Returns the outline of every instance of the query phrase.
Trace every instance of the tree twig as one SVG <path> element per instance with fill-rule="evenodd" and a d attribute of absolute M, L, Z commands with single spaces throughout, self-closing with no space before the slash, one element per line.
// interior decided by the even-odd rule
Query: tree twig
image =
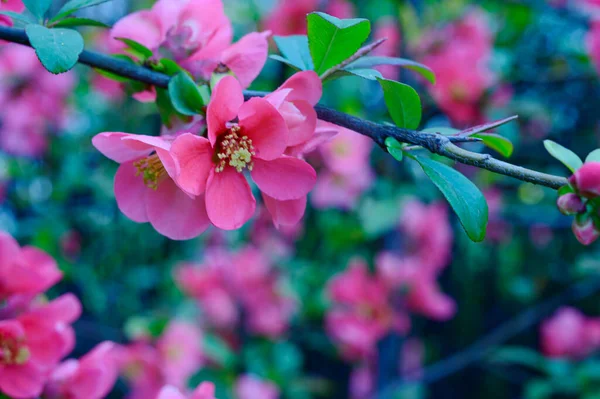
<path fill-rule="evenodd" d="M 371 43 L 361 48 L 354 54 L 350 57 L 339 64 L 332 67 L 325 71 L 320 77 L 323 81 L 327 78 L 332 75 L 336 72 L 341 70 L 353 62 L 366 55 L 372 51 L 388 39 L 386 38 L 382 38 L 372 43 Z"/>
<path fill-rule="evenodd" d="M 401 142 L 423 147 L 431 152 L 444 156 L 458 162 L 480 168 L 528 182 L 556 189 L 568 183 L 566 178 L 547 174 L 528 169 L 495 159 L 491 155 L 472 152 L 459 147 L 453 144 L 468 141 L 458 137 L 448 137 L 437 134 L 426 133 L 373 122 L 350 115 L 317 104 L 316 109 L 319 119 L 353 130 L 372 139 L 381 147 L 385 149 L 385 141 L 386 137 L 392 137 Z M 167 88 L 170 80 L 170 76 L 96 52 L 84 50 L 79 57 L 79 62 L 86 65 L 158 87 Z M 25 30 L 0 26 L 0 39 L 30 46 Z M 266 93 L 247 91 L 245 97 L 262 96 Z"/>

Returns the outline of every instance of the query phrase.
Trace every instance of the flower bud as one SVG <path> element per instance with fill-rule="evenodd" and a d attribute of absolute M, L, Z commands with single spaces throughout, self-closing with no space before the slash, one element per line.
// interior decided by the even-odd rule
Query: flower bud
<path fill-rule="evenodd" d="M 587 162 L 580 168 L 569 178 L 569 182 L 577 189 L 580 194 L 587 197 L 591 197 L 600 196 L 600 162 Z"/>
<path fill-rule="evenodd" d="M 584 245 L 589 245 L 597 239 L 600 235 L 600 233 L 589 216 L 585 215 L 582 217 L 577 217 L 573 223 L 572 228 L 573 232 L 580 243 Z"/>
<path fill-rule="evenodd" d="M 559 197 L 557 201 L 557 205 L 562 214 L 569 215 L 574 215 L 583 212 L 585 209 L 585 205 L 582 200 L 579 196 L 573 193 L 568 193 Z"/>

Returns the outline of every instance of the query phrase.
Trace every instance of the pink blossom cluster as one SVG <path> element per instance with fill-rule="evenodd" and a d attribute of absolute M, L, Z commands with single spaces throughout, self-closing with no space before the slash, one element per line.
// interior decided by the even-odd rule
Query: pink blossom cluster
<path fill-rule="evenodd" d="M 424 52 L 420 61 L 434 70 L 436 77 L 436 84 L 430 87 L 430 93 L 441 109 L 458 125 L 464 125 L 476 123 L 481 120 L 481 108 L 482 100 L 487 90 L 491 88 L 497 78 L 488 66 L 491 56 L 494 38 L 489 26 L 488 18 L 483 11 L 475 10 L 469 12 L 461 19 L 440 29 L 430 31 L 424 38 L 420 45 L 420 51 Z"/>
<path fill-rule="evenodd" d="M 106 397 L 117 379 L 117 368 L 114 343 L 104 341 L 79 360 L 71 359 L 60 362 L 74 348 L 75 336 L 71 325 L 81 314 L 81 305 L 75 296 L 67 293 L 48 302 L 42 294 L 62 278 L 55 261 L 46 253 L 36 248 L 27 246 L 21 248 L 10 235 L 0 232 L 0 392 L 14 399 L 33 399 L 43 394 L 46 399 L 98 399 Z"/>
<path fill-rule="evenodd" d="M 572 230 L 579 242 L 585 245 L 589 245 L 595 241 L 600 235 L 600 210 L 594 201 L 596 197 L 600 196 L 600 162 L 586 162 L 583 166 L 576 171 L 569 179 L 569 184 L 574 191 L 559 196 L 557 203 L 559 210 L 566 215 L 574 215 L 575 218 L 572 224 Z"/>
<path fill-rule="evenodd" d="M 210 252 L 202 264 L 184 264 L 176 271 L 176 281 L 185 294 L 196 300 L 204 317 L 209 325 L 225 333 L 240 327 L 242 316 L 245 327 L 251 333 L 272 338 L 280 337 L 287 331 L 291 319 L 296 309 L 296 302 L 289 292 L 286 292 L 284 281 L 280 278 L 264 255 L 256 247 L 248 246 L 234 253 L 217 250 Z"/>
<path fill-rule="evenodd" d="M 66 101 L 74 86 L 73 74 L 69 73 L 54 75 L 44 69 L 39 61 L 33 49 L 17 44 L 12 43 L 0 46 L 0 149 L 8 153 L 23 156 L 41 156 L 45 151 L 48 144 L 47 132 L 61 127 L 65 119 L 67 106 Z M 2 6 L 0 1 L 0 10 Z"/>
<path fill-rule="evenodd" d="M 544 354 L 551 357 L 560 357 L 578 359 L 588 355 L 600 348 L 600 318 L 595 318 L 587 317 L 578 310 L 570 307 L 561 307 L 553 316 L 542 323 L 540 330 L 541 349 Z"/>
<path fill-rule="evenodd" d="M 354 14 L 354 9 L 352 3 L 346 0 L 332 0 L 325 2 L 325 9 L 321 9 L 321 4 L 319 0 L 278 0 L 275 6 L 264 22 L 265 28 L 271 31 L 276 35 L 284 36 L 293 35 L 301 35 L 307 33 L 306 15 L 317 10 L 321 11 L 341 19 L 348 18 L 352 18 Z"/>

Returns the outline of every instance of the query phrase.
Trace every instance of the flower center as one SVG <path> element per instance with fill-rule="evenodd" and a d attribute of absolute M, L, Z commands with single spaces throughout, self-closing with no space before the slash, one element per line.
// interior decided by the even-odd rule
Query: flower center
<path fill-rule="evenodd" d="M 256 155 L 252 144 L 252 140 L 245 136 L 241 136 L 239 125 L 235 125 L 229 129 L 229 134 L 223 136 L 222 140 L 216 151 L 216 172 L 222 172 L 227 165 L 235 168 L 237 172 L 241 172 L 246 168 L 251 171 L 253 167 L 252 157 Z"/>
<path fill-rule="evenodd" d="M 157 154 L 155 154 L 139 160 L 134 163 L 134 165 L 137 169 L 136 176 L 143 176 L 143 179 L 146 186 L 154 190 L 156 190 L 161 179 L 166 173 L 165 169 Z"/>
<path fill-rule="evenodd" d="M 21 365 L 27 362 L 30 356 L 30 351 L 26 346 L 22 344 L 21 340 L 6 337 L 4 338 L 0 337 L 0 364 L 11 365 Z"/>

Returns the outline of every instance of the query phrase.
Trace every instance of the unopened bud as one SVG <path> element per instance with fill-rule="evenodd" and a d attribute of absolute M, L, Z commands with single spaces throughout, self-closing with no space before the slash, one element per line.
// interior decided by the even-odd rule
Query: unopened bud
<path fill-rule="evenodd" d="M 594 224 L 593 220 L 587 215 L 581 215 L 581 217 L 576 217 L 572 225 L 572 229 L 577 239 L 581 244 L 585 245 L 589 245 L 595 241 L 600 235 L 600 233 Z"/>
<path fill-rule="evenodd" d="M 574 215 L 583 212 L 585 209 L 585 205 L 582 200 L 579 196 L 573 193 L 568 193 L 559 197 L 557 201 L 557 205 L 562 214 L 569 215 Z"/>

